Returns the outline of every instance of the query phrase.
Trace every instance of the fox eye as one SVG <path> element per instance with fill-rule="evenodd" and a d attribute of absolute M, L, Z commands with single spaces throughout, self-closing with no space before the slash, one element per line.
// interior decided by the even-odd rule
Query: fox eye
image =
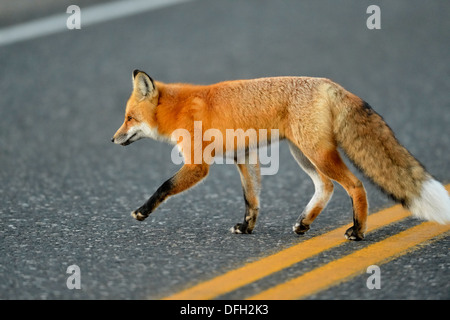
<path fill-rule="evenodd" d="M 127 121 L 131 121 L 133 118 L 130 116 L 128 116 L 127 119 Z"/>

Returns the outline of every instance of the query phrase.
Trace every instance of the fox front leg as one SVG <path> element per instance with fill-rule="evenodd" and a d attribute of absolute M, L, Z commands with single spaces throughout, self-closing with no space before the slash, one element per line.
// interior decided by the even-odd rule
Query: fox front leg
<path fill-rule="evenodd" d="M 247 160 L 245 164 L 237 164 L 237 167 L 240 174 L 245 204 L 245 210 L 244 221 L 235 225 L 231 230 L 232 233 L 242 234 L 250 234 L 254 229 L 259 212 L 259 196 L 261 188 L 261 180 L 259 163 L 250 164 Z"/>
<path fill-rule="evenodd" d="M 132 217 L 140 221 L 144 220 L 164 201 L 171 196 L 179 193 L 190 188 L 207 176 L 209 169 L 209 165 L 202 163 L 204 164 L 186 164 L 172 177 L 163 183 L 151 197 L 138 209 L 131 213 Z"/>
<path fill-rule="evenodd" d="M 168 197 L 172 188 L 172 177 L 162 184 L 152 196 L 138 209 L 132 212 L 131 215 L 134 218 L 139 221 L 143 221 Z"/>

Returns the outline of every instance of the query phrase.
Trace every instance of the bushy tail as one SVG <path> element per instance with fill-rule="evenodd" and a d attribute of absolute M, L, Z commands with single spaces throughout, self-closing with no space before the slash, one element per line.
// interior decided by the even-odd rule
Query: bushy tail
<path fill-rule="evenodd" d="M 442 184 L 435 180 L 415 158 L 397 140 L 392 131 L 380 115 L 375 112 L 368 104 L 349 92 L 335 108 L 339 111 L 334 113 L 334 132 L 336 140 L 352 162 L 368 177 L 387 194 L 411 211 L 413 215 L 419 218 L 435 221 L 442 224 L 450 223 L 450 198 Z"/>

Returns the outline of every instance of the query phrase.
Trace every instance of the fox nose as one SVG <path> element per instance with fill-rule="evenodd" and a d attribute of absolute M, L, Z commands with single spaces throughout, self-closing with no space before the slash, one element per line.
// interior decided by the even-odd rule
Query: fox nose
<path fill-rule="evenodd" d="M 112 140 L 110 141 L 114 143 L 114 139 L 115 140 L 113 136 L 111 139 Z"/>

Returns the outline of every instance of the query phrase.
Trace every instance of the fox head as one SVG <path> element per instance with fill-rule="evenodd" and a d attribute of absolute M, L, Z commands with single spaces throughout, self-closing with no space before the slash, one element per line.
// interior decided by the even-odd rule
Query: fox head
<path fill-rule="evenodd" d="M 127 103 L 124 122 L 114 135 L 111 141 L 117 144 L 125 146 L 143 138 L 157 138 L 157 127 L 155 117 L 155 113 L 158 102 L 159 94 L 158 90 L 152 78 L 142 71 L 134 70 L 132 75 L 133 91 Z"/>

